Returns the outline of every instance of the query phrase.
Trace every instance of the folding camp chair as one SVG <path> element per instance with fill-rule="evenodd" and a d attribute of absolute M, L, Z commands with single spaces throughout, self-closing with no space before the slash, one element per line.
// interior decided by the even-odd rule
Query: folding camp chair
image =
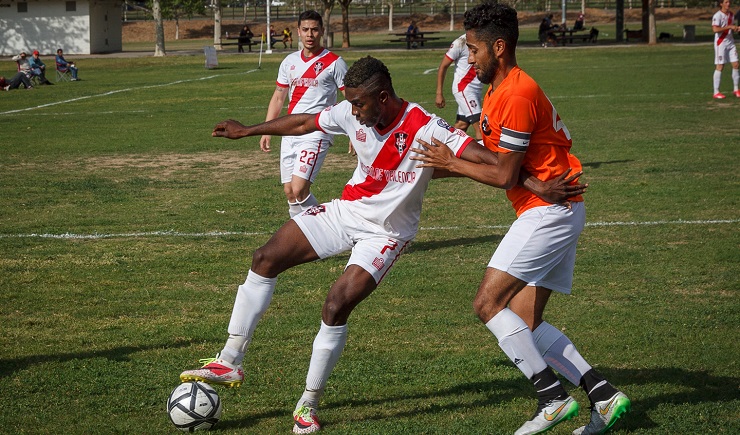
<path fill-rule="evenodd" d="M 24 73 L 30 81 L 33 87 L 34 86 L 38 86 L 40 83 L 39 77 L 33 74 L 28 73 L 24 72 Z M 21 73 L 20 62 L 16 61 L 17 65 L 17 71 Z"/>
<path fill-rule="evenodd" d="M 70 81 L 71 79 L 71 72 L 68 67 L 61 65 L 58 63 L 56 63 L 56 80 L 57 82 L 64 81 Z"/>

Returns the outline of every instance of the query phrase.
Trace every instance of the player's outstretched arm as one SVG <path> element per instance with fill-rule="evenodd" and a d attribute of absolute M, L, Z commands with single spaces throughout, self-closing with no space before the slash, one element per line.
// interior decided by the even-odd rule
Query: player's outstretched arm
<path fill-rule="evenodd" d="M 460 158 L 455 157 L 449 149 L 440 141 L 432 139 L 433 144 L 428 144 L 422 140 L 418 141 L 425 149 L 411 149 L 421 156 L 412 156 L 411 159 L 424 162 L 417 167 L 434 167 L 436 172 L 441 169 L 441 176 L 464 176 L 485 184 L 506 189 L 512 187 L 506 176 L 509 172 L 504 167 L 504 174 L 497 173 L 500 160 L 498 154 L 492 152 L 484 147 L 471 144 L 465 149 Z M 586 191 L 588 184 L 569 184 L 575 182 L 582 174 L 581 170 L 569 176 L 571 168 L 559 176 L 544 182 L 524 170 L 520 169 L 517 173 L 519 184 L 549 203 L 561 203 L 572 197 L 582 194 Z M 524 157 L 522 153 L 512 153 L 504 159 L 506 165 L 510 165 Z"/>
<path fill-rule="evenodd" d="M 277 118 L 271 121 L 250 126 L 246 126 L 234 120 L 227 120 L 219 123 L 213 128 L 212 137 L 222 137 L 230 139 L 238 139 L 249 136 L 272 135 L 299 136 L 319 130 L 315 122 L 316 114 L 293 114 Z"/>
<path fill-rule="evenodd" d="M 471 153 L 477 150 L 474 144 L 469 144 L 458 159 L 447 146 L 436 138 L 432 138 L 431 144 L 421 139 L 416 139 L 423 147 L 411 149 L 419 155 L 410 158 L 422 162 L 417 167 L 427 167 L 438 168 L 453 174 L 457 174 L 494 187 L 509 189 L 518 183 L 519 169 L 525 153 L 511 153 L 511 155 L 497 156 L 497 162 L 481 161 L 478 153 L 471 157 Z"/>
<path fill-rule="evenodd" d="M 444 83 L 446 74 L 448 69 L 453 61 L 446 56 L 444 56 L 438 69 L 437 84 L 435 104 L 437 108 L 444 108 L 446 104 L 443 91 Z"/>

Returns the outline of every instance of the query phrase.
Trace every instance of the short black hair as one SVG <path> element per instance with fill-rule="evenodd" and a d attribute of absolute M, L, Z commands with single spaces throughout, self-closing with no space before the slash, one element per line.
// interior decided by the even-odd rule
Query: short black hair
<path fill-rule="evenodd" d="M 307 20 L 311 20 L 318 21 L 319 26 L 323 28 L 323 19 L 320 13 L 314 10 L 308 10 L 303 12 L 299 15 L 298 22 L 299 27 L 300 27 L 301 22 Z"/>
<path fill-rule="evenodd" d="M 471 29 L 482 40 L 492 45 L 498 39 L 503 39 L 512 50 L 516 47 L 519 35 L 518 20 L 516 10 L 509 6 L 496 1 L 487 0 L 464 13 L 464 27 L 466 31 Z"/>
<path fill-rule="evenodd" d="M 366 92 L 374 92 L 380 90 L 385 90 L 392 94 L 394 94 L 390 72 L 383 62 L 370 56 L 366 56 L 358 60 L 350 67 L 345 75 L 344 82 L 346 88 L 359 88 L 364 86 Z"/>

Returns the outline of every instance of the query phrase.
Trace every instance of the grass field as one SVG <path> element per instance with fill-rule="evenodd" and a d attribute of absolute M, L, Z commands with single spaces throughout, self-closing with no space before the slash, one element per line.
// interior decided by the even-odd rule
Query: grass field
<path fill-rule="evenodd" d="M 277 174 L 277 153 L 260 153 L 257 139 L 226 141 L 209 137 L 214 123 L 230 117 L 253 124 L 263 119 L 282 55 L 265 56 L 258 70 L 256 55 L 219 57 L 219 69 L 205 71 L 203 55 L 159 58 L 98 58 L 79 61 L 81 82 L 2 93 L 0 100 L 0 296 L 0 392 L 0 433 L 176 433 L 163 409 L 182 369 L 197 367 L 197 359 L 214 355 L 222 346 L 236 288 L 245 278 L 252 254 L 288 216 Z M 712 47 L 703 44 L 519 50 L 518 63 L 544 87 L 574 138 L 574 152 L 584 162 L 589 225 L 581 236 L 573 296 L 553 296 L 546 314 L 549 322 L 565 330 L 589 361 L 632 398 L 633 410 L 613 433 L 666 434 L 740 434 L 738 344 L 740 249 L 740 144 L 740 99 L 711 100 Z M 435 180 L 429 188 L 417 241 L 376 292 L 353 312 L 346 350 L 331 378 L 320 412 L 327 433 L 411 434 L 416 433 L 512 433 L 536 408 L 532 388 L 472 313 L 471 301 L 488 259 L 515 216 L 502 192 L 465 180 Z M 247 378 L 241 389 L 218 389 L 225 407 L 217 433 L 289 433 L 293 408 L 303 388 L 312 340 L 318 328 L 324 294 L 345 265 L 346 255 L 292 269 L 281 276 L 273 302 L 258 328 L 245 363 Z M 398 93 L 451 120 L 456 110 L 449 94 L 446 109 L 434 109 L 435 72 L 444 50 L 372 51 L 390 67 Z M 313 190 L 321 201 L 338 196 L 354 165 L 343 138 L 338 139 Z M 588 421 L 588 401 L 580 389 L 568 386 L 582 406 L 581 416 L 556 428 L 552 434 L 567 434 Z M 367 53 L 358 50 L 340 52 L 350 63 Z M 731 92 L 729 69 L 724 73 L 722 91 Z"/>

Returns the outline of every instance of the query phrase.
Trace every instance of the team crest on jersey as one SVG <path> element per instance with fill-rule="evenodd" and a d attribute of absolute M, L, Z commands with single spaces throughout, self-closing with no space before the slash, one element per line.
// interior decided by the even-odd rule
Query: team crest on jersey
<path fill-rule="evenodd" d="M 319 61 L 318 61 L 314 64 L 313 68 L 316 74 L 317 75 L 323 70 L 324 66 L 323 62 Z"/>
<path fill-rule="evenodd" d="M 485 135 L 489 135 L 493 132 L 492 131 L 489 124 L 488 116 L 484 115 L 483 119 L 482 119 L 480 124 L 481 130 Z"/>
<path fill-rule="evenodd" d="M 295 65 L 291 65 L 290 68 L 291 71 L 296 69 L 296 66 Z"/>
<path fill-rule="evenodd" d="M 299 169 L 300 172 L 303 173 L 307 173 L 308 171 L 308 166 L 306 165 L 302 165 Z"/>
<path fill-rule="evenodd" d="M 396 132 L 394 136 L 396 141 L 395 142 L 396 147 L 399 153 L 399 155 L 403 154 L 403 153 L 407 147 L 407 145 L 408 133 L 400 131 L 401 132 Z"/>
<path fill-rule="evenodd" d="M 455 128 L 453 127 L 443 119 L 442 120 L 441 118 L 437 120 L 438 125 L 443 128 L 451 132 L 455 132 Z"/>
<path fill-rule="evenodd" d="M 356 140 L 360 142 L 366 142 L 366 139 L 367 135 L 361 127 L 356 133 Z"/>
<path fill-rule="evenodd" d="M 315 205 L 305 211 L 303 214 L 304 215 L 316 216 L 320 213 L 326 212 L 326 209 L 324 205 Z"/>
<path fill-rule="evenodd" d="M 381 270 L 383 269 L 384 265 L 384 260 L 381 258 L 377 257 L 373 260 L 372 264 L 376 269 Z"/>

